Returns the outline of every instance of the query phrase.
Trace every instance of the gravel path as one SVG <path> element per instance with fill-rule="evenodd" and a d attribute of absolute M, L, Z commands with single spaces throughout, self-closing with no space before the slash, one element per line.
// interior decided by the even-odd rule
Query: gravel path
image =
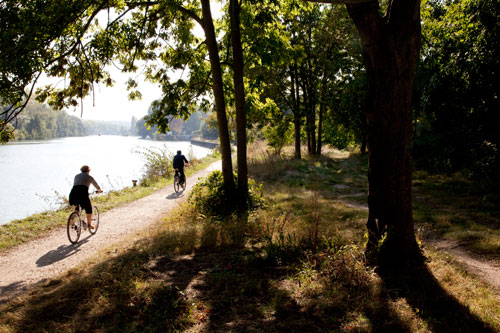
<path fill-rule="evenodd" d="M 213 163 L 207 168 L 196 173 L 187 179 L 187 189 L 182 193 L 176 194 L 171 185 L 165 187 L 144 198 L 122 205 L 100 215 L 100 225 L 97 233 L 92 236 L 87 231 L 83 232 L 78 243 L 73 245 L 68 242 L 65 227 L 54 231 L 45 237 L 29 242 L 8 250 L 0 254 L 0 303 L 27 290 L 35 285 L 43 282 L 68 270 L 94 255 L 97 251 L 119 241 L 134 232 L 143 229 L 159 220 L 171 210 L 185 201 L 187 197 L 186 193 L 190 190 L 200 177 L 204 177 L 214 170 L 221 168 L 221 161 Z"/>

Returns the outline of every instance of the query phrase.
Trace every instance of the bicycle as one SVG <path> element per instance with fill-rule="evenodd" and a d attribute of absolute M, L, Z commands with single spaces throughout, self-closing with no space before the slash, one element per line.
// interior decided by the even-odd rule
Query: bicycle
<path fill-rule="evenodd" d="M 69 241 L 73 244 L 77 243 L 80 237 L 82 231 L 89 230 L 90 234 L 94 235 L 97 231 L 99 226 L 99 212 L 98 208 L 94 205 L 92 207 L 92 223 L 93 229 L 88 228 L 86 212 L 84 213 L 80 205 L 76 205 L 74 211 L 70 215 L 68 219 L 67 226 L 67 234 Z M 94 193 L 98 193 L 97 191 Z"/>
<path fill-rule="evenodd" d="M 181 176 L 178 168 L 175 169 L 174 184 L 174 190 L 177 194 L 182 186 L 182 190 L 184 191 L 186 187 L 186 182 L 185 175 L 183 180 L 181 180 Z"/>

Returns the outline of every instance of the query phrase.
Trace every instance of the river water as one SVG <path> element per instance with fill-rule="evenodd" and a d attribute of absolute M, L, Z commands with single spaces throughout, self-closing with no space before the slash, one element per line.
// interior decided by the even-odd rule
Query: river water
<path fill-rule="evenodd" d="M 180 149 L 189 160 L 190 155 L 199 158 L 206 156 L 211 150 L 190 144 L 190 142 L 164 142 L 145 140 L 135 137 L 109 136 L 89 136 L 85 137 L 65 138 L 52 140 L 15 143 L 0 146 L 0 225 L 7 223 L 15 219 L 20 219 L 42 211 L 57 209 L 61 203 L 61 197 L 67 197 L 72 186 L 74 177 L 78 173 L 81 166 L 85 164 L 89 165 L 91 169 L 91 174 L 105 192 L 131 186 L 133 179 L 140 179 L 144 171 L 145 158 L 138 152 L 150 148 L 154 150 L 167 149 L 173 154 Z"/>

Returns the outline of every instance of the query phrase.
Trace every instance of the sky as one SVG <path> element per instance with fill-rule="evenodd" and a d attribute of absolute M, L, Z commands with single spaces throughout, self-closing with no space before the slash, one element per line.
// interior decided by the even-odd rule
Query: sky
<path fill-rule="evenodd" d="M 145 81 L 141 76 L 137 77 L 135 73 L 123 73 L 112 71 L 112 77 L 115 82 L 114 87 L 107 87 L 104 85 L 95 85 L 95 98 L 91 95 L 85 98 L 83 104 L 83 114 L 82 119 L 91 120 L 104 120 L 109 121 L 113 120 L 130 121 L 133 116 L 139 119 L 146 115 L 152 101 L 161 97 L 161 89 L 156 85 Z M 142 93 L 142 99 L 132 101 L 128 99 L 128 93 L 125 82 L 131 77 L 135 79 L 139 82 L 138 90 Z M 81 109 L 79 105 L 76 109 L 71 109 L 67 110 L 68 113 L 79 117 L 81 116 Z"/>
<path fill-rule="evenodd" d="M 146 115 L 151 103 L 162 96 L 161 90 L 159 86 L 145 81 L 143 77 L 139 74 L 133 73 L 121 73 L 117 68 L 109 68 L 112 78 L 115 82 L 113 87 L 106 87 L 104 84 L 95 86 L 94 96 L 90 95 L 83 100 L 83 114 L 82 116 L 80 104 L 75 110 L 73 108 L 66 110 L 70 115 L 74 115 L 86 120 L 104 120 L 109 121 L 114 120 L 125 121 L 129 122 L 134 115 L 138 120 Z M 128 92 L 126 88 L 126 82 L 131 77 L 139 83 L 138 89 L 142 95 L 142 99 L 133 101 L 128 99 Z M 211 1 L 211 5 L 212 15 L 214 19 L 221 18 L 221 13 L 222 3 L 215 1 Z M 50 83 L 60 85 L 64 84 L 63 79 L 52 79 L 42 78 L 37 86 L 41 86 Z M 203 30 L 196 24 L 193 33 L 199 36 L 203 36 Z"/>

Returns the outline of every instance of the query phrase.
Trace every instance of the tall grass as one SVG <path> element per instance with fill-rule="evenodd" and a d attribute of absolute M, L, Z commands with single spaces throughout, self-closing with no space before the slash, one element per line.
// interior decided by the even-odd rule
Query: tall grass
<path fill-rule="evenodd" d="M 251 165 L 253 177 L 262 184 L 268 205 L 251 214 L 244 226 L 235 220 L 226 224 L 209 223 L 187 205 L 181 207 L 163 221 L 141 235 L 115 245 L 92 260 L 98 264 L 79 267 L 37 289 L 31 293 L 0 307 L 0 328 L 6 331 L 86 331 L 157 332 L 172 331 L 195 332 L 285 332 L 491 332 L 500 330 L 500 295 L 473 276 L 468 275 L 452 258 L 424 247 L 428 265 L 414 276 L 382 277 L 364 263 L 363 239 L 367 210 L 351 204 L 352 195 L 361 190 L 364 158 L 358 155 L 336 153 L 320 159 L 296 161 L 283 155 L 274 163 L 270 163 L 258 156 Z M 276 169 L 281 171 L 280 178 L 275 175 Z"/>

